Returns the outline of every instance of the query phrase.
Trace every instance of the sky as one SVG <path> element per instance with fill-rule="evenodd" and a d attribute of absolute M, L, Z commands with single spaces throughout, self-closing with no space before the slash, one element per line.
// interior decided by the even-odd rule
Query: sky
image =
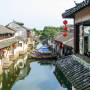
<path fill-rule="evenodd" d="M 65 19 L 62 19 L 62 14 L 65 10 L 73 7 L 74 5 L 75 7 L 74 0 L 0 0 L 0 24 L 3 25 L 7 25 L 8 23 L 13 21 L 14 20 L 21 22 L 23 22 L 25 25 L 26 26 L 30 28 L 35 28 L 40 29 L 40 30 L 44 28 L 44 26 L 54 26 L 58 27 L 62 25 L 63 25 L 63 20 Z M 68 20 L 69 24 L 72 24 L 73 22 L 73 20 Z M 80 2 L 84 0 L 75 0 L 76 2 Z"/>

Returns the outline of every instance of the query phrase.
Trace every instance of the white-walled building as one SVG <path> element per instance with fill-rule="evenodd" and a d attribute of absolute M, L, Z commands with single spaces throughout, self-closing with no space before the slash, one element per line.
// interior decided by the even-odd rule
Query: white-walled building
<path fill-rule="evenodd" d="M 22 37 L 23 40 L 26 40 L 27 38 L 27 30 L 24 28 L 23 27 L 24 24 L 23 23 L 19 23 L 19 22 L 14 21 L 10 23 L 6 26 L 16 31 L 15 35 L 13 36 L 18 36 Z"/>
<path fill-rule="evenodd" d="M 23 25 L 25 24 L 18 22 L 14 21 L 10 23 L 6 26 L 9 27 L 11 29 L 12 29 L 16 31 L 14 37 L 18 39 L 19 40 L 18 45 L 19 43 L 19 53 L 21 54 L 25 54 L 27 51 L 27 45 L 28 47 L 27 42 L 28 41 L 27 34 L 27 29 L 25 29 Z"/>

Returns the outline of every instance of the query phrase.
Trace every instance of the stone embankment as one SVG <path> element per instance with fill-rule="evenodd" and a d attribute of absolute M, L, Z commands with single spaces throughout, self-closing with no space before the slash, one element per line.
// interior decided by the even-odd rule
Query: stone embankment
<path fill-rule="evenodd" d="M 69 56 L 68 56 L 58 60 L 56 64 L 59 69 L 63 72 L 66 77 L 76 89 L 77 90 L 90 90 L 90 70 L 89 65 L 87 68 L 84 64 L 80 63 L 81 62 L 77 60 L 80 58 L 75 57 L 77 56 L 71 55 Z"/>

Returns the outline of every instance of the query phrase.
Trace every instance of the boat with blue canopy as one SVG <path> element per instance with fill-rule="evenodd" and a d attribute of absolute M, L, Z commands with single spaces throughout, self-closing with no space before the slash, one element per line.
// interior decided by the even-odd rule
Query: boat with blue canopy
<path fill-rule="evenodd" d="M 31 54 L 31 58 L 36 59 L 52 59 L 56 58 L 56 55 L 53 55 L 52 53 L 47 46 L 43 46 L 39 48 L 32 52 L 34 53 Z"/>
<path fill-rule="evenodd" d="M 43 53 L 47 53 L 45 54 L 50 53 L 51 53 L 51 52 L 48 47 L 44 46 L 43 46 L 37 50 L 39 51 L 37 52 Z"/>

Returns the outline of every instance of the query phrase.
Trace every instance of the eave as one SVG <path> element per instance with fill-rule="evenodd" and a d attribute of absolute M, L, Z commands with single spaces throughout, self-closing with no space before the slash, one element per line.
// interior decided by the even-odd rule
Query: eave
<path fill-rule="evenodd" d="M 75 13 L 76 13 L 83 9 L 83 8 L 87 8 L 85 7 L 90 6 L 90 0 L 86 0 L 78 4 L 74 7 L 65 11 L 62 15 L 63 18 L 74 18 Z"/>

